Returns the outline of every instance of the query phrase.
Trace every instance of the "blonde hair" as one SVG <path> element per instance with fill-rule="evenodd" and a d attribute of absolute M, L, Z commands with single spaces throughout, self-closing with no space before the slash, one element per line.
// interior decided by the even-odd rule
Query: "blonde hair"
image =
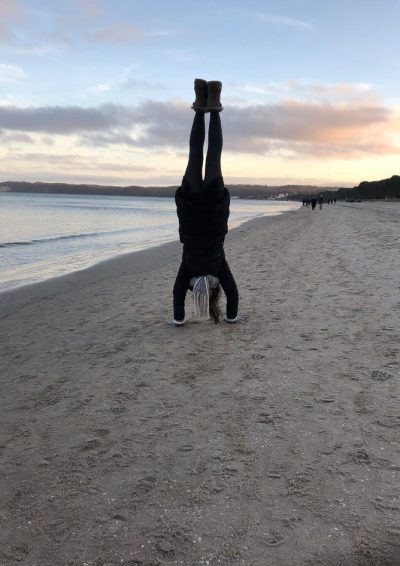
<path fill-rule="evenodd" d="M 221 320 L 221 312 L 218 303 L 220 295 L 220 285 L 217 277 L 209 275 L 193 278 L 193 296 L 195 316 L 197 317 L 209 319 L 211 317 L 216 324 Z"/>

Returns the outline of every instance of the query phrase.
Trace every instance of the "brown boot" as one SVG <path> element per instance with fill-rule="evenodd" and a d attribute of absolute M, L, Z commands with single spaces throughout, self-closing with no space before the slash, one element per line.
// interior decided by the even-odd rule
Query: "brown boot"
<path fill-rule="evenodd" d="M 208 92 L 207 105 L 206 112 L 215 111 L 222 111 L 223 109 L 220 99 L 222 87 L 222 83 L 219 81 L 208 81 Z"/>
<path fill-rule="evenodd" d="M 195 79 L 194 83 L 194 87 L 196 98 L 192 105 L 192 109 L 201 111 L 205 112 L 206 110 L 207 102 L 208 82 L 202 79 Z"/>

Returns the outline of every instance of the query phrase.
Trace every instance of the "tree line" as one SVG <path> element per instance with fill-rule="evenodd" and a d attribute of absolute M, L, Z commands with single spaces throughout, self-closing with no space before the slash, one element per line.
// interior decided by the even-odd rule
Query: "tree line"
<path fill-rule="evenodd" d="M 357 187 L 349 188 L 340 188 L 334 191 L 321 189 L 318 194 L 323 196 L 325 200 L 332 198 L 335 198 L 339 200 L 356 199 L 364 199 L 368 200 L 383 199 L 400 199 L 400 175 L 394 175 L 391 177 L 386 179 L 375 181 L 362 181 Z M 299 192 L 299 193 L 291 195 L 288 198 L 292 200 L 301 200 L 310 196 L 310 193 Z"/>

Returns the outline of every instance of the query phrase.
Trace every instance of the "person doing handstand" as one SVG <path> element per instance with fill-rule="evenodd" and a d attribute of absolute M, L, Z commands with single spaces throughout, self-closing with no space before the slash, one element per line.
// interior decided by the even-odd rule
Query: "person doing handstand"
<path fill-rule="evenodd" d="M 223 109 L 220 100 L 222 82 L 196 79 L 194 83 L 196 98 L 192 106 L 195 114 L 190 135 L 188 164 L 181 185 L 176 191 L 175 198 L 179 223 L 179 234 L 183 249 L 182 260 L 173 289 L 174 325 L 180 326 L 185 324 L 185 300 L 188 289 L 192 290 L 196 316 L 213 319 L 216 324 L 221 320 L 221 313 L 218 303 L 222 287 L 227 299 L 225 321 L 232 323 L 237 321 L 239 296 L 236 284 L 225 257 L 224 250 L 224 242 L 228 229 L 228 223 L 230 199 L 229 191 L 224 185 L 221 167 L 221 157 L 223 142 L 220 113 Z M 208 111 L 210 116 L 204 181 L 202 176 L 203 162 L 203 147 L 205 139 L 205 115 Z"/>

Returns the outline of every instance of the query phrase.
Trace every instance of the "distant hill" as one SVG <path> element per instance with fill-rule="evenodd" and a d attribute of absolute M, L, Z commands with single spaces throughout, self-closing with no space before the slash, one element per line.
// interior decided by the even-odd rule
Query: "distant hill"
<path fill-rule="evenodd" d="M 400 175 L 395 175 L 390 178 L 372 182 L 364 181 L 359 184 L 355 189 L 359 198 L 371 199 L 394 198 L 400 198 Z"/>
<path fill-rule="evenodd" d="M 130 186 L 128 187 L 76 184 L 16 181 L 0 182 L 0 192 L 46 193 L 53 194 L 75 194 L 98 195 L 133 196 L 147 196 L 170 197 L 174 195 L 174 191 L 177 187 L 150 187 Z"/>
<path fill-rule="evenodd" d="M 363 181 L 358 186 L 351 188 L 343 188 L 332 190 L 326 190 L 321 188 L 318 192 L 324 195 L 325 198 L 336 198 L 340 200 L 344 200 L 349 198 L 364 199 L 370 200 L 373 199 L 400 199 L 400 175 L 395 175 L 386 179 L 375 181 Z M 300 192 L 291 195 L 287 198 L 295 200 L 300 200 L 307 197 L 310 193 L 303 191 L 298 191 Z"/>
<path fill-rule="evenodd" d="M 5 181 L 0 183 L 0 192 L 15 192 L 38 193 L 66 194 L 108 195 L 121 196 L 141 196 L 164 197 L 173 197 L 177 186 L 158 187 L 126 186 L 128 187 L 76 184 L 15 181 Z M 321 187 L 305 185 L 286 185 L 278 186 L 256 185 L 249 185 L 241 184 L 239 185 L 228 185 L 232 197 L 246 198 L 251 199 L 282 198 L 304 192 L 307 194 L 325 191 L 334 191 L 337 187 Z"/>
<path fill-rule="evenodd" d="M 364 199 L 400 199 L 400 175 L 395 175 L 387 179 L 368 182 L 364 181 L 357 186 L 352 188 L 320 187 L 312 185 L 283 185 L 279 186 L 234 184 L 228 186 L 232 197 L 249 199 L 286 198 L 292 200 L 301 200 L 313 194 L 322 194 L 326 198 L 336 198 L 342 201 L 349 198 Z M 176 186 L 155 186 L 151 187 L 135 186 L 108 186 L 79 184 L 13 181 L 0 182 L 0 192 L 16 192 L 62 194 L 110 195 L 121 196 L 131 196 L 174 197 Z"/>

